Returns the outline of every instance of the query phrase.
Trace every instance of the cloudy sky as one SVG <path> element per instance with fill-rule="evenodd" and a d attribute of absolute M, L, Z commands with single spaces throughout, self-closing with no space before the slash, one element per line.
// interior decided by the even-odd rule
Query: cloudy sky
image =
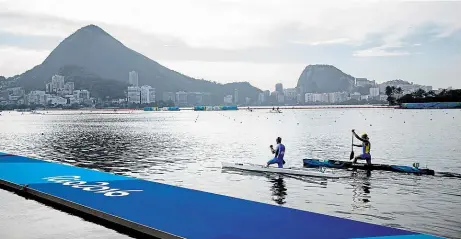
<path fill-rule="evenodd" d="M 421 84 L 443 87 L 451 86 L 461 88 L 461 2 L 411 1 L 285 0 L 0 0 L 0 75 L 11 76 L 22 73 L 43 61 L 46 57 L 64 38 L 85 25 L 96 24 L 131 48 L 168 67 L 193 77 L 220 82 L 247 81 L 262 89 L 273 89 L 275 83 L 282 82 L 285 87 L 294 87 L 304 67 L 310 64 L 331 64 L 356 77 L 364 77 L 381 82 L 398 78 Z"/>

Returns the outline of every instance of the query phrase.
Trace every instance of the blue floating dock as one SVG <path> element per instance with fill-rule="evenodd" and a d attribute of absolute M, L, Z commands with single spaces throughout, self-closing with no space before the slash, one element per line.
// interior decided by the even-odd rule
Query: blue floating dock
<path fill-rule="evenodd" d="M 128 177 L 62 164 L 0 153 L 0 184 L 5 187 L 38 197 L 45 200 L 133 230 L 159 238 L 216 239 L 261 239 L 339 238 L 414 239 L 438 238 L 433 236 L 377 225 L 310 212 L 245 200 Z"/>

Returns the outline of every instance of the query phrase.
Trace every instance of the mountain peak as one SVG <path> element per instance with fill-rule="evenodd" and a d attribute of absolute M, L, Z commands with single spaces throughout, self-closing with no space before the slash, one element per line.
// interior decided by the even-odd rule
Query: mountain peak
<path fill-rule="evenodd" d="M 80 30 L 87 30 L 91 31 L 106 32 L 103 29 L 96 25 L 92 24 L 85 26 L 79 29 Z"/>
<path fill-rule="evenodd" d="M 97 35 L 99 34 L 109 36 L 111 35 L 109 34 L 100 27 L 96 25 L 91 24 L 89 25 L 88 25 L 79 29 L 73 34 L 71 35 Z"/>
<path fill-rule="evenodd" d="M 149 85 L 155 88 L 160 100 L 163 92 L 187 91 L 192 92 L 209 92 L 214 94 L 215 103 L 220 103 L 225 95 L 232 94 L 237 87 L 241 101 L 248 97 L 254 99 L 258 98 L 259 89 L 248 84 L 242 85 L 229 85 L 215 84 L 208 81 L 198 81 L 192 78 L 166 68 L 155 61 L 127 47 L 100 27 L 92 24 L 81 28 L 65 39 L 52 51 L 42 64 L 21 75 L 18 84 L 28 90 L 43 89 L 46 82 L 50 82 L 52 75 L 59 74 L 72 79 L 80 79 L 80 81 L 75 80 L 75 87 L 81 87 L 81 82 L 90 82 L 91 86 L 109 93 L 114 91 L 115 87 L 124 83 L 128 84 L 128 72 L 137 71 L 140 85 Z M 118 81 L 119 84 L 106 83 L 111 80 Z M 110 95 L 124 94 L 121 92 Z M 95 79 L 99 79 L 96 83 Z"/>
<path fill-rule="evenodd" d="M 297 87 L 301 87 L 303 90 L 303 92 L 324 93 L 348 91 L 352 89 L 354 84 L 354 77 L 351 76 L 343 72 L 339 69 L 332 65 L 320 64 L 316 64 L 314 65 L 309 65 L 305 68 L 300 77 L 298 81 Z"/>
<path fill-rule="evenodd" d="M 326 64 L 314 64 L 306 66 L 306 69 L 315 68 L 333 68 L 338 69 L 335 66 Z"/>

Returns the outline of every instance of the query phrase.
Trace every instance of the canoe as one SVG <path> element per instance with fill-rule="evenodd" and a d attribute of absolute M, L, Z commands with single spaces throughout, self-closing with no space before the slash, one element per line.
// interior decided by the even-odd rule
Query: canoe
<path fill-rule="evenodd" d="M 425 168 L 417 168 L 409 166 L 390 165 L 380 164 L 373 164 L 369 165 L 361 163 L 352 163 L 352 161 L 327 160 L 312 159 L 303 159 L 304 167 L 313 168 L 323 167 L 330 168 L 350 169 L 351 168 L 355 169 L 370 170 L 392 171 L 393 172 L 407 173 L 425 175 L 433 175 L 435 174 L 434 170 L 429 169 Z"/>
<path fill-rule="evenodd" d="M 269 173 L 274 173 L 291 175 L 304 176 L 314 177 L 331 178 L 339 178 L 341 177 L 330 173 L 326 173 L 318 171 L 312 171 L 300 169 L 292 168 L 286 168 L 268 167 L 261 165 L 253 164 L 231 163 L 227 163 L 223 162 L 222 164 L 222 168 L 236 169 L 238 170 L 258 172 Z"/>

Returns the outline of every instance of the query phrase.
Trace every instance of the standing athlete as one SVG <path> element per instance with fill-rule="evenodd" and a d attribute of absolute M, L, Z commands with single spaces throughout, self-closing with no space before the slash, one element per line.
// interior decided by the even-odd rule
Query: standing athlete
<path fill-rule="evenodd" d="M 282 139 L 279 137 L 277 137 L 276 142 L 277 144 L 275 150 L 271 144 L 270 147 L 272 154 L 275 154 L 275 157 L 271 160 L 267 162 L 267 166 L 271 165 L 272 164 L 278 164 L 278 167 L 282 169 L 285 162 L 283 158 L 285 153 L 285 147 L 281 142 Z"/>
<path fill-rule="evenodd" d="M 371 153 L 370 155 L 371 148 L 371 144 L 368 135 L 365 133 L 363 133 L 361 137 L 356 134 L 354 129 L 352 132 L 357 139 L 363 142 L 362 143 L 361 145 L 355 145 L 354 143 L 354 146 L 358 147 L 362 147 L 363 151 L 362 154 L 356 157 L 355 158 L 353 162 L 354 163 L 356 163 L 358 159 L 365 160 L 366 160 L 367 164 L 370 165 L 371 165 Z"/>

